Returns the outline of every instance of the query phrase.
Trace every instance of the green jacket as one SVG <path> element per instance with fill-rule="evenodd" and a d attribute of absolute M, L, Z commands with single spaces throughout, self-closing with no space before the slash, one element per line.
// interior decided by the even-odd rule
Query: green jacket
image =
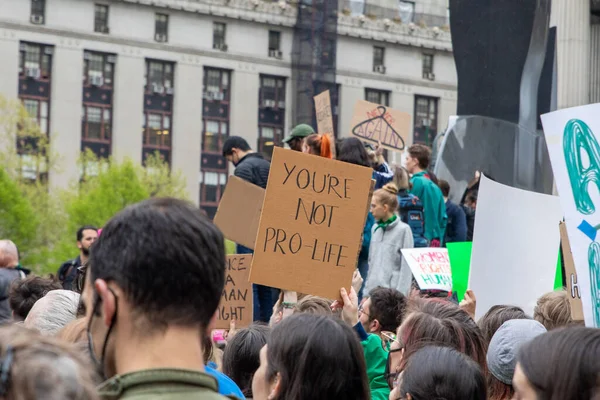
<path fill-rule="evenodd" d="M 384 375 L 388 356 L 388 352 L 383 347 L 380 337 L 374 334 L 367 334 L 362 326 L 360 322 L 354 327 L 361 341 L 364 353 L 371 395 L 371 400 L 388 400 L 390 394 L 390 390 Z"/>
<path fill-rule="evenodd" d="M 197 371 L 181 369 L 149 369 L 130 373 L 121 376 L 117 375 L 101 384 L 98 389 L 100 397 L 105 400 L 186 400 L 190 399 L 207 400 L 222 400 L 227 398 L 218 394 L 217 381 L 210 375 Z"/>
<path fill-rule="evenodd" d="M 411 179 L 412 186 L 411 193 L 420 199 L 423 204 L 424 212 L 425 231 L 423 235 L 430 241 L 433 239 L 438 239 L 443 243 L 447 223 L 447 219 L 445 203 L 442 192 L 439 187 L 426 176 L 426 171 L 422 171 L 413 175 Z"/>

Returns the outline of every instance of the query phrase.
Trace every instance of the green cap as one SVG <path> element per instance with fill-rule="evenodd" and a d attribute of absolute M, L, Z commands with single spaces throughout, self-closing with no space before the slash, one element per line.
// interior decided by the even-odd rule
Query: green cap
<path fill-rule="evenodd" d="M 314 130 L 310 125 L 306 124 L 300 124 L 293 128 L 293 129 L 290 135 L 283 140 L 284 143 L 289 143 L 292 139 L 297 138 L 304 138 L 316 132 Z"/>

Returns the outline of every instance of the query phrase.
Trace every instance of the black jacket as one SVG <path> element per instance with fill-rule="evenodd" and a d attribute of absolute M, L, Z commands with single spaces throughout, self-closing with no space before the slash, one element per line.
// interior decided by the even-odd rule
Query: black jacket
<path fill-rule="evenodd" d="M 82 265 L 80 255 L 76 259 L 69 260 L 62 264 L 57 273 L 59 282 L 63 285 L 63 289 L 68 290 L 75 290 L 75 281 L 77 277 L 78 272 L 78 268 Z"/>
<path fill-rule="evenodd" d="M 257 153 L 249 153 L 240 160 L 236 166 L 234 175 L 251 183 L 266 189 L 270 166 L 269 161 L 265 160 L 261 154 Z"/>
<path fill-rule="evenodd" d="M 10 287 L 13 281 L 24 278 L 25 274 L 21 270 L 14 268 L 0 268 L 0 324 L 6 323 L 10 321 L 12 316 L 12 311 L 10 307 L 9 300 L 9 293 Z"/>

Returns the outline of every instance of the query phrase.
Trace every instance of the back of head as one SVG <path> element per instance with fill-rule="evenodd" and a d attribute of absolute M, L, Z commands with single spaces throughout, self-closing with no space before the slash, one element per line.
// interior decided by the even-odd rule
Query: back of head
<path fill-rule="evenodd" d="M 233 380 L 240 388 L 246 397 L 252 397 L 252 381 L 254 374 L 260 365 L 260 351 L 267 342 L 270 332 L 270 327 L 263 325 L 255 324 L 247 328 L 239 330 L 228 342 L 223 355 L 223 372 Z"/>
<path fill-rule="evenodd" d="M 498 305 L 491 307 L 485 315 L 479 319 L 478 324 L 484 336 L 485 342 L 489 343 L 496 332 L 506 321 L 518 319 L 531 319 L 520 307 L 505 305 Z"/>
<path fill-rule="evenodd" d="M 450 192 L 450 187 L 448 182 L 440 179 L 439 181 L 438 179 L 438 185 L 444 197 L 448 197 Z"/>
<path fill-rule="evenodd" d="M 251 148 L 248 143 L 244 138 L 237 136 L 229 136 L 225 141 L 223 145 L 222 152 L 223 156 L 231 155 L 234 148 L 245 152 L 251 150 Z"/>
<path fill-rule="evenodd" d="M 15 267 L 19 262 L 19 255 L 17 247 L 13 241 L 9 240 L 0 240 L 0 268 Z"/>
<path fill-rule="evenodd" d="M 403 400 L 409 393 L 412 400 L 429 400 L 434 399 L 457 400 L 487 400 L 485 379 L 481 368 L 472 360 L 455 350 L 447 347 L 427 346 L 416 352 L 411 358 L 402 376 L 400 390 Z"/>
<path fill-rule="evenodd" d="M 49 336 L 56 335 L 59 331 L 72 321 L 76 319 L 80 296 L 79 294 L 69 290 L 59 290 L 53 290 L 36 302 L 30 311 L 24 323 L 27 328 L 38 330 L 42 335 Z"/>
<path fill-rule="evenodd" d="M 518 355 L 518 362 L 524 374 L 535 390 L 539 399 L 552 400 L 566 400 L 597 399 L 600 394 L 600 333 L 600 329 L 580 327 L 571 327 L 555 330 L 537 337 L 522 347 Z"/>
<path fill-rule="evenodd" d="M 419 164 L 419 167 L 423 170 L 427 170 L 430 164 L 431 160 L 431 155 L 432 153 L 429 147 L 422 144 L 414 144 L 408 148 L 408 154 L 413 158 L 417 160 Z"/>
<path fill-rule="evenodd" d="M 399 190 L 410 190 L 410 176 L 406 168 L 400 166 L 396 166 L 395 168 L 393 182 L 395 183 Z"/>
<path fill-rule="evenodd" d="M 408 299 L 402 293 L 394 289 L 378 287 L 371 291 L 370 298 L 369 316 L 371 320 L 378 320 L 381 327 L 381 331 L 386 331 L 395 332 L 404 319 L 406 312 Z"/>
<path fill-rule="evenodd" d="M 24 320 L 27 316 L 34 305 L 38 300 L 46 295 L 49 291 L 62 289 L 62 285 L 57 281 L 36 276 L 30 276 L 22 280 L 17 280 L 12 283 L 9 293 L 9 300 L 10 306 L 13 311 L 13 316 L 15 320 Z"/>
<path fill-rule="evenodd" d="M 554 291 L 543 295 L 538 299 L 537 304 L 534 309 L 534 319 L 542 324 L 549 330 L 567 326 L 572 323 L 571 308 L 567 294 L 565 291 Z"/>
<path fill-rule="evenodd" d="M 367 167 L 371 167 L 371 165 L 368 154 L 364 147 L 363 143 L 358 139 L 353 137 L 342 139 L 339 145 L 337 152 L 337 160 L 345 162 L 356 165 Z"/>
<path fill-rule="evenodd" d="M 225 249 L 223 236 L 219 229 L 192 204 L 182 200 L 167 198 L 153 198 L 126 208 L 111 219 L 103 229 L 102 234 L 94 245 L 94 250 L 91 254 L 89 271 L 91 282 L 101 279 L 111 281 L 124 291 L 126 299 L 141 328 L 146 332 L 154 329 L 164 329 L 171 324 L 186 327 L 206 328 L 218 305 L 224 283 Z"/>
<path fill-rule="evenodd" d="M 330 305 L 332 301 L 316 296 L 308 295 L 299 300 L 294 309 L 293 313 L 305 313 L 321 315 L 333 315 Z"/>
<path fill-rule="evenodd" d="M 397 195 L 399 191 L 395 183 L 390 182 L 383 186 L 383 188 L 377 190 L 372 194 L 376 198 L 378 202 L 389 207 L 390 211 L 395 212 L 398 208 L 399 204 Z"/>
<path fill-rule="evenodd" d="M 268 365 L 266 379 L 271 382 L 279 372 L 280 376 L 280 391 L 274 399 L 297 400 L 364 399 L 370 398 L 369 385 L 367 378 L 365 361 L 363 351 L 357 336 L 351 328 L 341 321 L 332 317 L 304 314 L 295 314 L 285 319 L 274 328 L 268 341 L 267 353 Z"/>
<path fill-rule="evenodd" d="M 89 320 L 85 318 L 79 318 L 73 321 L 66 325 L 63 329 L 58 332 L 57 337 L 67 343 L 75 344 L 80 343 L 87 342 L 87 327 Z"/>
<path fill-rule="evenodd" d="M 8 390 L 3 398 L 14 400 L 94 400 L 98 398 L 95 386 L 95 378 L 92 367 L 87 359 L 73 348 L 53 338 L 40 336 L 33 332 L 18 326 L 0 327 L 0 363 L 3 367 L 8 366 L 7 376 L 9 382 L 0 382 L 0 389 Z"/>
<path fill-rule="evenodd" d="M 312 134 L 307 136 L 305 140 L 307 145 L 311 150 L 313 154 L 318 155 L 325 158 L 333 159 L 333 143 L 331 137 L 327 134 Z"/>

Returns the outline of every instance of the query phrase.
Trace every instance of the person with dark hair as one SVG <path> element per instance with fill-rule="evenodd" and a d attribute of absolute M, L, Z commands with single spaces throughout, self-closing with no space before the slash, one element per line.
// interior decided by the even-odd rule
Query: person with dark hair
<path fill-rule="evenodd" d="M 91 225 L 86 225 L 79 228 L 76 234 L 77 246 L 80 250 L 80 254 L 75 259 L 69 260 L 62 264 L 58 271 L 57 276 L 59 281 L 62 285 L 63 289 L 77 291 L 76 284 L 77 278 L 81 268 L 88 260 L 90 253 L 90 249 L 98 237 L 98 232 L 97 228 Z"/>
<path fill-rule="evenodd" d="M 517 306 L 503 305 L 495 305 L 489 309 L 485 315 L 479 319 L 477 323 L 483 334 L 485 342 L 489 343 L 496 332 L 506 321 L 520 319 L 532 319 L 525 314 L 524 310 Z"/>
<path fill-rule="evenodd" d="M 269 161 L 265 160 L 261 154 L 252 150 L 246 140 L 238 136 L 231 136 L 224 142 L 222 152 L 227 161 L 232 162 L 235 167 L 234 175 L 246 181 L 263 188 L 266 189 L 270 169 L 270 165 Z M 255 321 L 269 322 L 272 312 L 273 306 L 278 298 L 279 290 L 266 286 L 253 284 L 253 317 Z M 238 254 L 250 254 L 254 251 L 250 249 L 238 244 L 236 250 Z"/>
<path fill-rule="evenodd" d="M 377 287 L 371 291 L 370 295 L 363 303 L 359 309 L 359 320 L 365 331 L 379 336 L 385 343 L 386 339 L 381 332 L 394 333 L 401 324 L 407 311 L 408 301 L 407 297 L 397 290 L 390 288 Z"/>
<path fill-rule="evenodd" d="M 310 125 L 306 124 L 299 124 L 293 128 L 289 136 L 282 141 L 289 146 L 291 150 L 301 152 L 303 151 L 303 145 L 304 139 L 310 135 L 315 133 L 314 129 Z"/>
<path fill-rule="evenodd" d="M 362 400 L 370 399 L 369 388 L 362 349 L 354 331 L 340 320 L 332 317 L 302 313 L 293 315 L 283 320 L 273 329 L 267 343 L 260 352 L 260 367 L 253 376 L 252 388 L 254 400 L 329 400 L 333 399 Z"/>
<path fill-rule="evenodd" d="M 13 319 L 16 321 L 24 321 L 36 301 L 45 296 L 49 291 L 62 289 L 62 285 L 55 280 L 44 278 L 37 276 L 30 276 L 23 280 L 17 280 L 11 285 L 9 293 L 9 302 L 12 312 Z"/>
<path fill-rule="evenodd" d="M 472 190 L 466 193 L 464 205 L 462 206 L 466 216 L 467 228 L 467 241 L 472 241 L 473 239 L 476 211 L 478 195 L 478 190 Z"/>
<path fill-rule="evenodd" d="M 109 379 L 99 387 L 100 396 L 107 399 L 128 399 L 142 397 L 146 399 L 220 399 L 215 379 L 204 373 L 203 350 L 203 338 L 208 335 L 223 290 L 225 277 L 225 246 L 222 232 L 195 207 L 186 201 L 169 198 L 153 198 L 128 207 L 117 214 L 106 224 L 90 255 L 89 263 L 83 296 L 89 322 L 87 329 L 90 340 L 90 352 L 101 372 Z"/>
<path fill-rule="evenodd" d="M 530 400 L 595 400 L 600 398 L 600 329 L 580 327 L 571 327 L 555 330 L 539 336 L 523 346 L 518 353 L 517 364 L 512 382 L 515 392 L 515 399 Z"/>
<path fill-rule="evenodd" d="M 439 180 L 438 183 L 444 199 L 447 217 L 447 225 L 446 230 L 445 243 L 460 242 L 465 242 L 467 238 L 467 225 L 466 216 L 463 208 L 449 200 L 450 187 L 448 182 L 444 180 Z"/>
<path fill-rule="evenodd" d="M 424 206 L 425 222 L 425 237 L 430 241 L 430 247 L 440 247 L 443 243 L 447 222 L 446 208 L 441 190 L 431 179 L 427 171 L 431 158 L 431 148 L 421 144 L 416 144 L 409 147 L 407 152 L 406 165 L 407 170 L 412 174 L 411 183 L 412 184 L 411 193 L 421 200 Z"/>
<path fill-rule="evenodd" d="M 463 354 L 451 348 L 436 346 L 428 346 L 419 350 L 412 356 L 405 369 L 399 386 L 392 391 L 390 398 L 412 400 L 429 400 L 433 399 L 456 400 L 487 400 L 484 375 L 480 367 L 472 360 Z"/>
<path fill-rule="evenodd" d="M 496 331 L 489 345 L 487 355 L 487 362 L 488 370 L 487 374 L 488 392 L 489 400 L 511 400 L 514 395 L 512 381 L 517 361 L 517 353 L 522 346 L 538 336 L 547 332 L 544 326 L 535 320 L 523 319 L 508 320 Z"/>
<path fill-rule="evenodd" d="M 270 332 L 270 327 L 258 324 L 253 324 L 247 328 L 237 331 L 233 338 L 229 339 L 225 348 L 223 355 L 223 373 L 230 377 L 241 389 L 244 396 L 248 398 L 253 398 L 252 385 L 253 376 L 260 366 L 260 351 L 267 343 Z"/>

